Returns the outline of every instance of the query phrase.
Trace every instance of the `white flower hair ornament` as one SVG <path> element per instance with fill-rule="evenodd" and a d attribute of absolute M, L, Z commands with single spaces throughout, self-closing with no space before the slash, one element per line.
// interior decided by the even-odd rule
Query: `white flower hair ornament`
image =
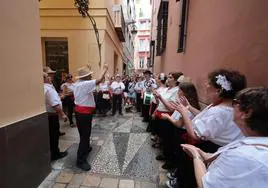
<path fill-rule="evenodd" d="M 165 74 L 164 73 L 160 73 L 160 80 L 164 80 L 165 78 Z"/>
<path fill-rule="evenodd" d="M 226 76 L 221 75 L 217 75 L 219 76 L 216 76 L 216 83 L 221 86 L 221 88 L 227 91 L 228 91 L 232 90 L 231 83 L 227 80 Z"/>
<path fill-rule="evenodd" d="M 182 82 L 185 78 L 184 74 L 183 76 L 182 74 L 177 80 L 177 82 Z"/>

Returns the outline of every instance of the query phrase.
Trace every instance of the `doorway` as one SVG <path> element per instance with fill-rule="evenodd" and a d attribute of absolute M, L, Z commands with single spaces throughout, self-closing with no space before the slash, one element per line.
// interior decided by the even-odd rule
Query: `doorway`
<path fill-rule="evenodd" d="M 60 85 L 64 82 L 65 78 L 65 77 L 69 72 L 68 52 L 68 42 L 67 38 L 45 38 L 42 40 L 44 48 L 44 53 L 45 65 L 50 67 L 52 70 L 56 70 L 56 74 L 54 79 L 54 83 L 53 83 L 57 90 L 58 92 L 60 89 Z"/>

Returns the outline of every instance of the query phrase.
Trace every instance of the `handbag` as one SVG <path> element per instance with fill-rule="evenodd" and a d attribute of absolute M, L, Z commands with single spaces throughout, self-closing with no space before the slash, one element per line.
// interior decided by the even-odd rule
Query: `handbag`
<path fill-rule="evenodd" d="M 109 94 L 103 93 L 102 98 L 107 100 L 110 99 L 110 95 Z"/>

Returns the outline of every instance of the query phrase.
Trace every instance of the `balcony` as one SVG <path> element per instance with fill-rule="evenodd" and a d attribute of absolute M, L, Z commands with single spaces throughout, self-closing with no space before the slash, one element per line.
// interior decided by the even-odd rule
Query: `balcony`
<path fill-rule="evenodd" d="M 120 41 L 123 42 L 125 42 L 125 22 L 122 9 L 121 5 L 113 5 L 113 19 L 115 27 L 116 32 Z"/>

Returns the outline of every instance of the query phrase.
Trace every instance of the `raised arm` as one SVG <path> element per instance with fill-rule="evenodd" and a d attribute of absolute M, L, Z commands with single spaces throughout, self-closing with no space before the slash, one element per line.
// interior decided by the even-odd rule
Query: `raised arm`
<path fill-rule="evenodd" d="M 188 108 L 190 112 L 194 114 L 194 116 L 198 115 L 200 112 L 201 111 L 197 109 L 190 105 L 189 106 Z"/>
<path fill-rule="evenodd" d="M 192 121 L 189 116 L 188 114 L 188 110 L 184 105 L 180 104 L 179 104 L 176 106 L 176 110 L 180 112 L 183 118 L 184 124 L 185 127 L 189 136 L 193 139 L 198 141 L 199 140 L 200 140 L 198 136 L 195 133 L 194 128 L 193 130 L 193 125 Z"/>
<path fill-rule="evenodd" d="M 166 108 L 170 111 L 174 111 L 174 106 L 166 100 L 154 89 L 152 89 L 152 91 L 156 99 L 157 102 L 158 100 L 162 102 Z"/>
<path fill-rule="evenodd" d="M 103 69 L 99 78 L 97 79 L 96 80 L 96 84 L 97 86 L 100 82 L 101 84 L 101 82 L 104 78 L 105 75 L 108 70 L 108 65 L 106 64 L 104 64 Z"/>
<path fill-rule="evenodd" d="M 160 94 L 159 99 L 170 112 L 171 110 L 171 112 L 175 110 L 172 104 L 166 100 L 165 100 Z"/>
<path fill-rule="evenodd" d="M 183 120 L 181 119 L 178 120 L 174 120 L 170 115 L 165 113 L 166 114 L 162 114 L 162 118 L 168 120 L 169 121 L 175 126 L 179 128 L 181 128 L 183 125 Z"/>

